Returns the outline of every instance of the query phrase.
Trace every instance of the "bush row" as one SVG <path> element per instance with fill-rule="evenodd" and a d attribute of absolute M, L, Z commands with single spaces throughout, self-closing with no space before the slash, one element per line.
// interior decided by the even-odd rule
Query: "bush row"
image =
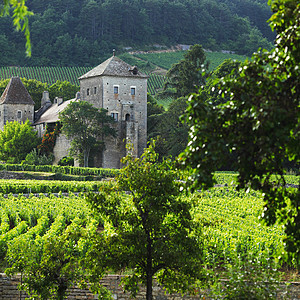
<path fill-rule="evenodd" d="M 57 173 L 75 175 L 81 175 L 86 176 L 91 175 L 103 177 L 114 177 L 118 174 L 119 170 L 117 169 L 90 168 L 76 167 L 68 166 L 46 165 L 37 165 L 17 164 L 0 164 L 0 170 L 13 171 L 29 171 L 36 172 Z"/>

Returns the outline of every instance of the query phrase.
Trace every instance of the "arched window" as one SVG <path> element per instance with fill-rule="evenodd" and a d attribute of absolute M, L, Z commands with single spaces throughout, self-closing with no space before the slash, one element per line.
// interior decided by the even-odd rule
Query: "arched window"
<path fill-rule="evenodd" d="M 128 112 L 125 116 L 125 121 L 130 121 L 130 114 Z"/>

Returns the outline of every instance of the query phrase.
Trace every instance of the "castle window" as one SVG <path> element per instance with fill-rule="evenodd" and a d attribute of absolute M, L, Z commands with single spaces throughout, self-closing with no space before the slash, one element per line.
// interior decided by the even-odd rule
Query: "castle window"
<path fill-rule="evenodd" d="M 135 95 L 136 93 L 136 88 L 135 87 L 131 87 L 131 95 Z"/>
<path fill-rule="evenodd" d="M 130 114 L 126 114 L 125 117 L 125 121 L 130 121 Z"/>
<path fill-rule="evenodd" d="M 111 117 L 114 118 L 115 121 L 118 121 L 118 113 L 111 113 Z"/>
<path fill-rule="evenodd" d="M 17 118 L 20 119 L 22 118 L 22 113 L 23 112 L 19 111 L 17 113 Z"/>
<path fill-rule="evenodd" d="M 97 87 L 94 87 L 94 94 L 98 93 L 97 92 Z"/>
<path fill-rule="evenodd" d="M 114 94 L 119 94 L 119 86 L 114 86 Z"/>
<path fill-rule="evenodd" d="M 90 93 L 90 89 L 88 87 L 87 91 L 87 95 L 88 97 Z"/>

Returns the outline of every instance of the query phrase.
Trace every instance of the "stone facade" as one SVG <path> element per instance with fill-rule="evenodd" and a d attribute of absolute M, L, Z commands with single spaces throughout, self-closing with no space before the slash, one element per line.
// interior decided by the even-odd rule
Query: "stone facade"
<path fill-rule="evenodd" d="M 48 92 L 44 92 L 41 102 L 41 108 L 34 113 L 34 103 L 31 98 L 26 89 L 19 78 L 12 78 L 6 89 L 0 99 L 0 129 L 3 129 L 4 123 L 16 120 L 20 122 L 24 122 L 28 119 L 32 124 L 40 137 L 44 134 L 47 124 L 54 124 L 59 121 L 59 112 L 63 111 L 71 101 L 87 101 L 99 109 L 104 108 L 117 121 L 113 125 L 117 132 L 117 138 L 107 138 L 105 141 L 105 150 L 94 153 L 94 159 L 93 166 L 107 168 L 120 168 L 121 164 L 120 159 L 126 155 L 126 144 L 131 143 L 134 147 L 132 154 L 139 157 L 142 154 L 147 142 L 147 76 L 139 72 L 137 68 L 129 65 L 117 57 L 113 56 L 107 60 L 79 78 L 80 82 L 80 91 L 74 99 L 63 101 L 59 98 L 55 98 L 53 103 L 50 101 Z M 55 165 L 63 156 L 67 156 L 70 145 L 70 141 L 61 136 L 57 140 L 54 150 L 55 160 Z"/>
<path fill-rule="evenodd" d="M 111 116 L 115 118 L 116 122 L 115 126 L 118 135 L 117 138 L 110 138 L 105 141 L 106 149 L 101 157 L 96 158 L 101 161 L 104 168 L 120 168 L 120 161 L 122 157 L 126 155 L 126 145 L 129 141 L 134 147 L 134 155 L 139 156 L 142 154 L 147 142 L 147 76 L 139 72 L 136 68 L 131 66 L 114 56 L 113 56 L 106 61 L 79 78 L 80 82 L 80 90 L 81 100 L 88 101 L 96 107 L 106 109 Z"/>
<path fill-rule="evenodd" d="M 32 124 L 34 120 L 34 102 L 23 84 L 19 77 L 12 77 L 9 83 L 0 98 L 0 129 L 3 130 L 6 123 L 16 121 L 23 123 L 27 120 Z"/>
<path fill-rule="evenodd" d="M 27 296 L 24 292 L 20 291 L 17 287 L 21 280 L 21 275 L 10 278 L 4 274 L 0 274 L 0 300 L 25 300 Z M 101 284 L 110 290 L 114 300 L 124 300 L 135 299 L 140 300 L 145 299 L 146 291 L 145 293 L 145 288 L 141 288 L 136 298 L 132 298 L 129 293 L 125 293 L 120 285 L 121 276 L 117 275 L 110 275 L 105 277 L 101 280 Z M 174 294 L 169 294 L 165 292 L 163 288 L 156 283 L 154 283 L 153 290 L 153 300 L 179 300 L 184 299 L 189 300 L 210 299 L 207 295 L 207 291 L 198 291 L 197 295 L 193 296 Z M 283 283 L 280 285 L 277 294 L 277 300 L 286 299 L 296 300 L 300 299 L 300 282 L 292 282 L 287 285 Z M 88 289 L 81 289 L 77 287 L 73 287 L 68 292 L 67 300 L 92 299 L 98 299 L 97 295 L 93 295 Z"/>

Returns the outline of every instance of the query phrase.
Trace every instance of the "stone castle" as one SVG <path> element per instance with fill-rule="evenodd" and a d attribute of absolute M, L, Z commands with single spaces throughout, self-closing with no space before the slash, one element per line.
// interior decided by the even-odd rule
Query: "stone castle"
<path fill-rule="evenodd" d="M 13 77 L 7 86 L 0 99 L 0 129 L 3 130 L 4 125 L 8 122 L 15 121 L 24 122 L 28 119 L 37 131 L 39 136 L 42 136 L 45 131 L 47 124 L 53 124 L 59 121 L 59 112 L 63 111 L 71 101 L 86 101 L 98 108 L 104 108 L 115 120 L 115 127 L 117 131 L 117 138 L 107 138 L 105 141 L 105 151 L 100 151 L 94 155 L 92 165 L 97 167 L 110 168 L 120 168 L 120 159 L 126 155 L 126 145 L 129 141 L 134 147 L 134 155 L 140 156 L 146 146 L 147 140 L 147 76 L 143 74 L 135 67 L 129 65 L 114 55 L 113 56 L 79 78 L 80 84 L 80 92 L 76 94 L 76 98 L 65 101 L 59 98 L 55 98 L 53 103 L 50 101 L 48 92 L 44 92 L 41 102 L 41 107 L 38 111 L 34 112 L 34 102 L 26 89 L 18 77 Z M 60 134 L 57 139 L 54 148 L 55 164 L 63 157 L 68 155 L 68 151 L 70 147 L 70 142 L 64 135 Z"/>

